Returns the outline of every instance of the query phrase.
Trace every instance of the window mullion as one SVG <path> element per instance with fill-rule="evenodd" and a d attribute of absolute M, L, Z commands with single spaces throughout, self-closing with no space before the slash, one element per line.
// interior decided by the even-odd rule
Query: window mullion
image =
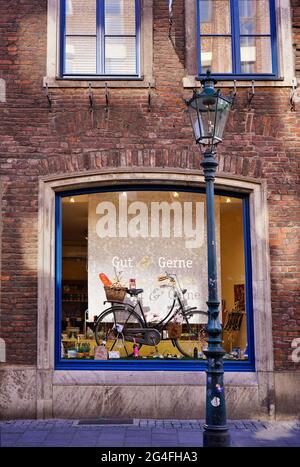
<path fill-rule="evenodd" d="M 65 0 L 60 2 L 60 62 L 59 66 L 60 70 L 59 70 L 61 77 L 65 73 L 66 53 L 66 38 L 65 40 L 66 32 L 66 2 Z"/>
<path fill-rule="evenodd" d="M 197 60 L 198 74 L 199 76 L 202 72 L 201 50 L 201 36 L 200 17 L 200 7 L 199 0 L 196 3 L 197 24 L 197 41 L 196 45 L 197 55 Z"/>
<path fill-rule="evenodd" d="M 273 73 L 278 75 L 278 70 L 277 49 L 277 29 L 276 25 L 275 4 L 275 0 L 269 0 L 270 22 L 271 43 L 272 63 L 272 71 Z"/>
<path fill-rule="evenodd" d="M 97 75 L 104 75 L 105 69 L 105 65 L 104 67 L 105 61 L 105 27 L 104 4 L 104 0 L 96 0 L 97 4 L 96 6 L 97 8 Z"/>
<path fill-rule="evenodd" d="M 238 0 L 230 0 L 231 17 L 232 35 L 232 52 L 233 74 L 241 74 L 240 51 L 240 34 L 239 19 Z"/>
<path fill-rule="evenodd" d="M 140 57 L 140 37 L 141 17 L 140 6 L 140 2 L 139 0 L 135 0 L 135 27 L 136 47 L 136 74 L 139 75 L 141 74 Z"/>

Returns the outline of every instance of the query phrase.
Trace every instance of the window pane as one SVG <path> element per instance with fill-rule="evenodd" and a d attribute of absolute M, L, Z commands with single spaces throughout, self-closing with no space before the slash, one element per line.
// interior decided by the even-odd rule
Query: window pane
<path fill-rule="evenodd" d="M 200 0 L 200 34 L 230 34 L 231 30 L 230 13 L 230 0 Z"/>
<path fill-rule="evenodd" d="M 241 199 L 231 197 L 219 196 L 220 216 L 220 244 L 221 266 L 221 286 L 222 308 L 222 319 L 224 348 L 226 352 L 225 359 L 247 359 L 248 355 L 247 350 L 247 325 L 246 314 L 245 287 L 245 273 L 243 223 L 243 204 Z"/>
<path fill-rule="evenodd" d="M 270 34 L 270 21 L 269 0 L 239 0 L 239 6 L 240 28 L 240 34 Z"/>
<path fill-rule="evenodd" d="M 135 0 L 105 0 L 105 35 L 136 35 L 135 16 Z"/>
<path fill-rule="evenodd" d="M 272 73 L 272 64 L 271 43 L 270 38 L 266 37 L 241 37 L 241 73 Z"/>
<path fill-rule="evenodd" d="M 96 73 L 96 37 L 66 37 L 66 68 L 65 73 L 70 74 L 92 74 Z"/>
<path fill-rule="evenodd" d="M 136 74 L 136 41 L 135 37 L 105 37 L 105 74 Z"/>
<path fill-rule="evenodd" d="M 63 197 L 62 202 L 61 294 L 61 357 L 66 361 L 77 359 L 89 361 L 122 358 L 132 362 L 135 337 L 139 343 L 138 356 L 144 359 L 204 359 L 203 348 L 207 346 L 207 335 L 205 331 L 207 322 L 207 254 L 205 193 L 146 191 L 131 191 L 87 194 Z M 247 360 L 247 313 L 245 295 L 245 283 L 243 205 L 241 199 L 216 195 L 215 206 L 218 284 L 222 306 L 220 310 L 226 359 L 236 360 L 241 359 Z M 147 336 L 138 314 L 133 313 L 130 305 L 134 305 L 136 299 L 128 293 L 128 287 L 143 289 L 141 297 L 143 309 L 148 325 L 157 330 L 143 346 L 138 339 Z M 160 330 L 157 325 L 168 313 L 178 292 L 185 308 L 194 307 L 199 311 L 191 311 L 184 317 L 182 313 L 170 315 L 171 321 Z M 126 307 L 119 306 L 111 312 L 109 304 L 104 304 L 104 300 L 115 301 L 120 291 L 124 293 L 117 300 L 125 303 Z M 177 274 L 178 282 L 166 277 L 166 271 L 170 274 Z M 97 319 L 99 324 L 94 329 L 94 323 Z M 183 288 L 187 289 L 183 295 Z"/>
<path fill-rule="evenodd" d="M 96 0 L 66 0 L 66 33 L 68 34 L 81 35 L 88 34 L 92 35 L 96 34 Z"/>
<path fill-rule="evenodd" d="M 201 57 L 202 73 L 204 73 L 209 69 L 214 73 L 232 73 L 232 64 L 231 41 L 231 37 L 201 37 Z"/>

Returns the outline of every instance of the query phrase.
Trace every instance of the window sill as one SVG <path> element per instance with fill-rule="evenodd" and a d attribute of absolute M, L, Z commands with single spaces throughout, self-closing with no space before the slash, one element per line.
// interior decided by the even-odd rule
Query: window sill
<path fill-rule="evenodd" d="M 155 82 L 153 77 L 143 77 L 124 78 L 101 77 L 97 78 L 93 77 L 89 78 L 85 77 L 81 78 L 77 77 L 72 78 L 70 77 L 65 78 L 55 77 L 57 78 L 49 77 L 43 77 L 43 85 L 45 88 L 47 84 L 49 88 L 89 88 L 90 83 L 93 88 L 106 88 L 106 84 L 108 88 L 147 88 L 155 86 Z"/>
<path fill-rule="evenodd" d="M 220 77 L 212 75 L 217 79 L 218 83 L 218 87 L 234 87 L 235 85 L 239 87 L 248 87 L 252 86 L 252 80 L 256 81 L 255 82 L 255 87 L 292 87 L 296 85 L 296 78 L 277 78 L 272 76 L 267 78 L 258 76 L 254 77 L 242 77 L 244 76 L 236 77 L 226 77 L 222 76 Z M 194 88 L 201 87 L 200 81 L 196 76 L 188 75 L 183 78 L 183 88 Z"/>
<path fill-rule="evenodd" d="M 71 362 L 58 360 L 55 365 L 55 371 L 138 371 L 170 371 L 201 372 L 205 372 L 207 365 L 206 361 L 197 361 L 191 360 L 187 361 L 180 360 L 158 361 L 148 360 L 128 361 L 120 359 L 115 360 L 91 361 L 81 361 L 75 360 Z M 255 373 L 255 365 L 251 362 L 237 361 L 233 362 L 227 361 L 224 364 L 224 371 L 233 373 L 238 372 L 242 373 L 247 372 Z"/>

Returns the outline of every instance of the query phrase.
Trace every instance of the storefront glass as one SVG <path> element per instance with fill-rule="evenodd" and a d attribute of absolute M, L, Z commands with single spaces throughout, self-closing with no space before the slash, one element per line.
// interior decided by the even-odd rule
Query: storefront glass
<path fill-rule="evenodd" d="M 146 189 L 117 191 L 64 195 L 58 197 L 59 212 L 57 241 L 59 245 L 57 261 L 57 294 L 60 362 L 131 361 L 201 361 L 206 360 L 203 351 L 207 345 L 206 325 L 207 321 L 207 259 L 205 193 L 197 192 Z M 247 362 L 249 358 L 249 300 L 245 299 L 247 289 L 245 253 L 245 213 L 243 197 L 216 194 L 215 205 L 218 267 L 218 283 L 220 299 L 220 317 L 223 328 L 223 346 L 226 351 L 225 360 L 232 362 Z"/>

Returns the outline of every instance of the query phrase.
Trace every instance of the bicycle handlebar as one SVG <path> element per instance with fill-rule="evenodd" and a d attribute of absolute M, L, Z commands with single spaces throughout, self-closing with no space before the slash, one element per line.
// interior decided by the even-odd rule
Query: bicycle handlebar
<path fill-rule="evenodd" d="M 165 275 L 158 276 L 158 281 L 170 280 L 170 282 L 173 282 L 173 287 L 175 282 L 175 285 L 177 281 L 177 286 L 180 291 L 183 295 L 187 292 L 187 289 L 182 289 L 178 279 L 177 274 L 173 274 L 166 271 L 165 270 Z M 160 286 L 160 287 L 164 286 L 164 284 Z"/>
<path fill-rule="evenodd" d="M 158 276 L 158 280 L 161 281 L 169 279 L 174 280 L 174 277 L 176 277 L 176 274 L 172 274 L 167 272 L 168 271 L 165 271 L 165 275 Z"/>

